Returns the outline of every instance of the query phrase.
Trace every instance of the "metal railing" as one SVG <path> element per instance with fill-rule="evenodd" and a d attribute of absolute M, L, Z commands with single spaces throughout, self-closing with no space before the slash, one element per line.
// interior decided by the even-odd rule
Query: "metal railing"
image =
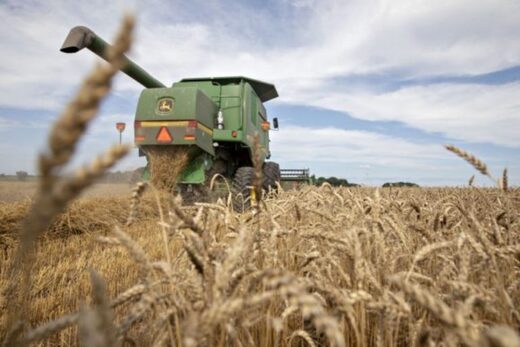
<path fill-rule="evenodd" d="M 310 170 L 308 169 L 281 169 L 280 171 L 281 177 L 281 181 L 307 181 L 307 183 L 310 179 Z"/>

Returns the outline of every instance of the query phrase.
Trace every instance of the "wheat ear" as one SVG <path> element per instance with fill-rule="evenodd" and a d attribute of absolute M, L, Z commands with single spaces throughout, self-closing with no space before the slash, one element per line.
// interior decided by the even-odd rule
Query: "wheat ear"
<path fill-rule="evenodd" d="M 109 65 L 98 65 L 84 81 L 75 97 L 68 105 L 53 126 L 48 139 L 48 152 L 40 155 L 38 165 L 40 176 L 38 190 L 33 203 L 22 225 L 20 236 L 20 243 L 10 272 L 11 278 L 6 294 L 11 303 L 7 316 L 7 325 L 11 325 L 24 315 L 30 284 L 30 272 L 32 264 L 33 250 L 36 240 L 48 227 L 56 215 L 64 211 L 68 203 L 107 169 L 126 153 L 127 149 L 119 147 L 112 150 L 105 156 L 97 160 L 88 168 L 79 171 L 73 178 L 65 180 L 60 177 L 63 168 L 72 158 L 79 140 L 86 130 L 90 122 L 96 115 L 103 97 L 109 92 L 112 78 L 125 63 L 124 53 L 130 48 L 131 34 L 134 24 L 133 17 L 126 16 L 123 22 L 122 27 L 115 41 L 113 48 L 108 53 Z M 23 278 L 18 277 L 23 273 Z"/>
<path fill-rule="evenodd" d="M 77 323 L 80 315 L 80 313 L 72 313 L 50 321 L 45 324 L 35 328 L 27 333 L 18 343 L 20 345 L 27 345 L 45 339 L 58 332 Z M 138 284 L 126 290 L 110 303 L 110 308 L 115 308 L 135 298 L 143 295 L 147 290 L 147 286 L 142 284 Z M 10 346 L 16 342 L 12 341 L 13 342 L 4 344 L 6 346 Z"/>
<path fill-rule="evenodd" d="M 147 187 L 147 183 L 145 182 L 140 182 L 136 184 L 137 185 L 133 188 L 132 192 L 129 215 L 128 215 L 126 223 L 126 227 L 134 223 L 137 217 L 139 202 Z"/>
<path fill-rule="evenodd" d="M 110 307 L 110 303 L 106 295 L 106 285 L 103 279 L 94 270 L 90 271 L 91 278 L 93 302 L 93 308 L 81 308 L 78 321 L 79 329 L 79 335 L 82 346 L 115 346 L 117 342 L 115 332 L 116 330 L 113 324 L 113 316 Z"/>
<path fill-rule="evenodd" d="M 509 188 L 508 187 L 508 170 L 506 167 L 503 171 L 501 183 L 501 186 L 502 190 L 507 192 Z"/>
<path fill-rule="evenodd" d="M 464 342 L 473 342 L 472 336 L 469 335 L 468 330 L 468 322 L 461 313 L 452 309 L 441 300 L 434 297 L 430 292 L 419 286 L 411 283 L 402 278 L 396 277 L 391 277 L 389 280 L 410 296 L 423 307 L 436 317 L 439 321 L 448 326 L 454 328 L 455 331 Z"/>
<path fill-rule="evenodd" d="M 478 171 L 482 174 L 487 176 L 493 179 L 488 170 L 487 166 L 484 162 L 480 160 L 470 153 L 463 150 L 453 145 L 448 144 L 444 147 L 449 151 L 450 151 L 454 153 L 465 160 L 470 164 Z"/>

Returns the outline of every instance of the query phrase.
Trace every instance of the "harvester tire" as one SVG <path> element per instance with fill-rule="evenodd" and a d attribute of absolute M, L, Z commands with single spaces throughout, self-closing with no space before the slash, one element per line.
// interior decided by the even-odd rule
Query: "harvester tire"
<path fill-rule="evenodd" d="M 178 184 L 178 191 L 181 196 L 183 201 L 183 205 L 189 206 L 193 205 L 197 202 L 205 203 L 203 202 L 209 202 L 209 191 L 207 186 L 203 184 L 195 184 L 191 185 L 185 184 Z"/>
<path fill-rule="evenodd" d="M 247 210 L 251 207 L 251 193 L 254 181 L 255 175 L 255 171 L 253 167 L 241 167 L 237 169 L 233 178 L 232 187 L 233 207 L 236 212 L 243 212 Z"/>
<path fill-rule="evenodd" d="M 276 191 L 277 189 L 277 181 L 279 184 L 281 177 L 279 164 L 274 162 L 265 162 L 263 166 L 263 189 L 268 192 L 270 189 Z"/>

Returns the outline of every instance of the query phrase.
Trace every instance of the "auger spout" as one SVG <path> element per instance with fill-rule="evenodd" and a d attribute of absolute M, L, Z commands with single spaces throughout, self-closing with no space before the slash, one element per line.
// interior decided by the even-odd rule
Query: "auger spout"
<path fill-rule="evenodd" d="M 84 48 L 87 48 L 105 60 L 107 60 L 106 52 L 110 45 L 88 28 L 83 26 L 77 26 L 71 29 L 62 46 L 60 51 L 66 53 L 75 53 Z M 152 76 L 138 65 L 125 56 L 127 62 L 121 71 L 142 85 L 147 88 L 164 88 L 165 85 Z"/>

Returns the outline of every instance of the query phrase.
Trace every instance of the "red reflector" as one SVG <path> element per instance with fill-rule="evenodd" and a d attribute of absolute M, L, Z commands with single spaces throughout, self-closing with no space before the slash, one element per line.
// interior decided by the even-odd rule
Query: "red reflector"
<path fill-rule="evenodd" d="M 190 140 L 195 140 L 195 136 L 186 135 L 185 137 L 184 135 L 184 140 L 188 140 L 192 141 Z"/>
<path fill-rule="evenodd" d="M 238 134 L 237 131 L 233 130 L 231 133 L 232 137 L 237 137 Z"/>
<path fill-rule="evenodd" d="M 139 121 L 134 121 L 134 128 L 140 128 L 141 126 L 141 122 Z"/>
<path fill-rule="evenodd" d="M 135 136 L 135 140 L 136 142 L 140 142 L 145 140 L 145 136 Z"/>
<path fill-rule="evenodd" d="M 188 127 L 185 130 L 185 135 L 188 136 L 195 136 L 196 130 L 196 128 Z"/>
<path fill-rule="evenodd" d="M 188 121 L 188 128 L 196 128 L 198 124 L 199 123 L 195 120 L 190 120 L 192 121 Z"/>
<path fill-rule="evenodd" d="M 172 142 L 173 139 L 167 127 L 161 127 L 156 137 L 157 142 L 167 143 Z"/>

